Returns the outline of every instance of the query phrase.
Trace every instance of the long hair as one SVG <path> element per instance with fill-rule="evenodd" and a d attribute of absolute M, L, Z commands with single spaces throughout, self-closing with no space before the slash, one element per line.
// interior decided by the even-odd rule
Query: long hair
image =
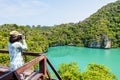
<path fill-rule="evenodd" d="M 10 43 L 18 42 L 18 41 L 22 40 L 22 36 L 21 35 L 15 36 L 10 35 L 9 40 Z"/>

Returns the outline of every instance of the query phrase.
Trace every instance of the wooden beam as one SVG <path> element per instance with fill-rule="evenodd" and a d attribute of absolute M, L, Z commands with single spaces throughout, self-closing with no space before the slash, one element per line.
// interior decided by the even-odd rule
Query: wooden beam
<path fill-rule="evenodd" d="M 42 55 L 29 62 L 25 64 L 21 67 L 16 70 L 17 73 L 19 74 L 26 70 L 26 69 L 30 69 L 29 68 L 37 63 L 45 58 L 45 57 L 46 56 Z"/>
<path fill-rule="evenodd" d="M 20 80 L 20 79 L 16 77 L 15 73 L 14 72 L 16 71 L 11 71 L 7 73 L 1 76 L 0 75 L 0 80 L 9 80 L 13 79 L 16 80 Z"/>
<path fill-rule="evenodd" d="M 0 53 L 8 53 L 8 50 L 0 50 Z"/>
<path fill-rule="evenodd" d="M 4 66 L 0 66 L 0 76 L 1 76 L 9 72 L 9 67 Z"/>
<path fill-rule="evenodd" d="M 47 58 L 47 62 L 55 74 L 59 80 L 63 80 L 62 79 L 55 69 L 52 65 L 48 59 Z"/>
<path fill-rule="evenodd" d="M 43 54 L 45 54 L 45 53 L 33 52 L 23 52 L 22 51 L 23 55 L 35 56 L 39 56 Z M 7 54 L 10 52 L 8 50 L 4 50 L 0 49 L 0 53 Z"/>

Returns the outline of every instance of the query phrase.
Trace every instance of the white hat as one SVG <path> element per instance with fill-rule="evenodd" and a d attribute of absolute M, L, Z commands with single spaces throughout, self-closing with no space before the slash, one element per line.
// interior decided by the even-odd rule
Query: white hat
<path fill-rule="evenodd" d="M 12 36 L 14 36 L 23 35 L 21 34 L 17 31 L 11 31 L 10 34 Z"/>

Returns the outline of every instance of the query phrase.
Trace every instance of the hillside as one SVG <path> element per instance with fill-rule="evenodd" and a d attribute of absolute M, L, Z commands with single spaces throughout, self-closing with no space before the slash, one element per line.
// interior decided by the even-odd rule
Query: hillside
<path fill-rule="evenodd" d="M 105 6 L 104 6 L 100 9 L 94 14 L 90 16 L 90 17 L 86 19 L 82 22 L 78 23 L 78 24 L 81 29 L 83 29 L 83 31 L 85 34 L 84 40 L 85 41 L 87 42 L 85 43 L 87 44 L 83 43 L 87 46 L 91 44 L 94 40 L 97 43 L 101 43 L 101 40 L 103 40 L 101 36 L 102 35 L 106 35 L 109 39 L 111 42 L 111 47 L 120 47 L 120 1 L 116 1 L 115 3 L 111 3 Z"/>
<path fill-rule="evenodd" d="M 120 16 L 120 1 L 116 1 L 116 2 L 108 4 L 109 5 L 104 6 L 95 13 L 93 14 L 88 18 L 81 22 L 77 23 L 62 24 L 60 25 L 55 26 L 52 31 L 52 35 L 48 38 L 50 40 L 50 44 L 51 46 L 60 45 L 67 45 L 84 46 L 88 47 L 103 48 L 107 48 L 107 46 L 109 45 L 108 49 L 109 48 L 114 47 L 120 47 Z"/>

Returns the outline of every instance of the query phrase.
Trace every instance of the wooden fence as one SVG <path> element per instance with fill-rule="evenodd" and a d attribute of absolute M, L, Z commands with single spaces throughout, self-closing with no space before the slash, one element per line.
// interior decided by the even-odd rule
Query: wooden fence
<path fill-rule="evenodd" d="M 31 71 L 30 75 L 26 75 L 28 76 L 24 75 L 27 77 L 25 77 L 26 79 L 24 80 L 55 80 L 59 79 L 57 80 L 62 80 L 62 79 L 51 63 L 44 53 L 39 53 L 27 52 L 23 52 L 23 55 L 36 56 L 36 58 L 23 65 L 23 66 L 14 71 L 10 71 L 4 72 L 2 73 L 5 74 L 0 76 L 0 80 L 20 80 L 20 74 L 27 72 L 27 71 L 30 72 L 30 70 L 27 70 L 36 64 L 38 63 L 39 65 L 39 69 L 36 71 Z M 47 63 L 49 65 L 52 70 L 55 74 L 57 78 L 57 79 L 53 79 L 51 76 L 49 71 L 47 67 Z M 0 50 L 0 53 L 4 54 L 8 53 L 8 50 Z"/>

